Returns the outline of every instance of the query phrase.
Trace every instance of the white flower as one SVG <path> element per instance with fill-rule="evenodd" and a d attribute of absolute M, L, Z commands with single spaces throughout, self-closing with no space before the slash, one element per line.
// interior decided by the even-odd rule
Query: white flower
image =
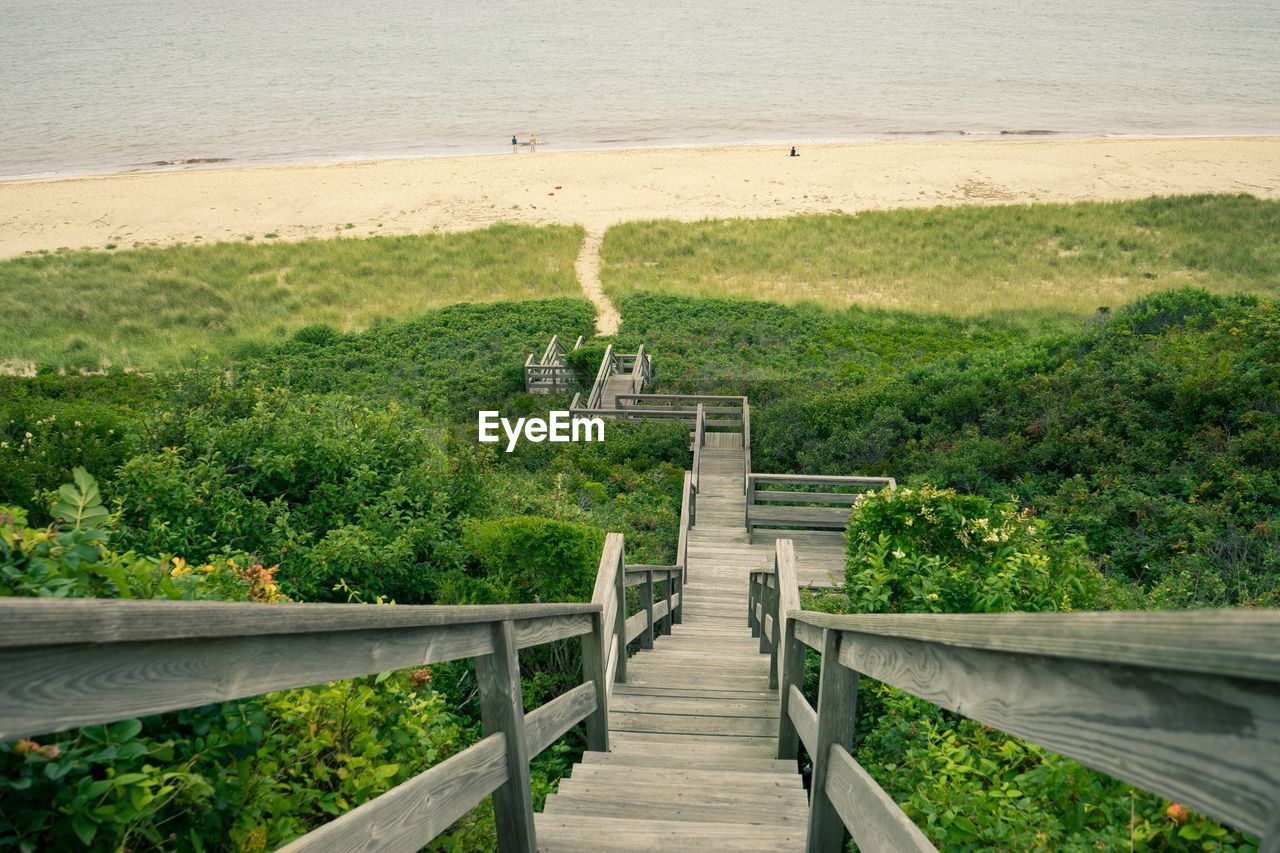
<path fill-rule="evenodd" d="M 905 558 L 905 553 L 900 549 L 895 549 L 892 553 L 895 558 L 900 559 Z"/>

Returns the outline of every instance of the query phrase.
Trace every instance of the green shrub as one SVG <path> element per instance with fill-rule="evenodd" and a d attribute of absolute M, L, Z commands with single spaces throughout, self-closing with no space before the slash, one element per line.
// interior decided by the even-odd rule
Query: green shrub
<path fill-rule="evenodd" d="M 608 345 L 604 343 L 594 341 L 584 342 L 582 347 L 568 352 L 565 357 L 565 364 L 572 371 L 576 387 L 585 393 L 591 389 Z"/>
<path fill-rule="evenodd" d="M 467 550 L 485 570 L 481 583 L 489 600 L 497 602 L 524 601 L 590 601 L 604 539 L 603 531 L 585 524 L 528 516 L 517 516 L 486 521 L 471 521 L 464 526 L 463 541 Z"/>
<path fill-rule="evenodd" d="M 957 494 L 954 490 L 924 487 L 889 489 L 865 497 L 852 511 L 847 530 L 849 543 L 844 588 L 854 612 L 893 612 L 960 613 L 1088 609 L 1098 601 L 1102 578 L 1088 559 L 1082 540 L 1051 536 L 1046 524 L 1010 503 L 998 503 L 982 496 Z"/>

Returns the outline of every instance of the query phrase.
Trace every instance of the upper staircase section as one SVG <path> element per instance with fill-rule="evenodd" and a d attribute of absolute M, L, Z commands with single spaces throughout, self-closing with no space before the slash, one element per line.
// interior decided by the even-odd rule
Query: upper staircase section
<path fill-rule="evenodd" d="M 524 367 L 526 393 L 536 394 L 550 394 L 565 390 L 572 384 L 572 373 L 565 363 L 565 352 L 558 340 L 558 335 L 553 335 L 541 358 L 536 362 L 532 353 L 527 357 Z M 584 339 L 579 335 L 572 349 L 577 350 L 582 346 Z"/>
<path fill-rule="evenodd" d="M 609 345 L 603 357 L 592 386 L 585 399 L 580 392 L 575 395 L 570 408 L 574 415 L 604 416 L 616 415 L 618 396 L 639 394 L 652 378 L 652 360 L 645 352 L 643 344 L 635 354 L 623 354 L 615 352 L 613 346 Z"/>

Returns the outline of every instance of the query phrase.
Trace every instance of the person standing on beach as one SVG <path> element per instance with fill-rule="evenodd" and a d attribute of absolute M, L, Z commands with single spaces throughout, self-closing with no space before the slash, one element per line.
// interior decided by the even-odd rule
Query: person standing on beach
<path fill-rule="evenodd" d="M 513 134 L 511 138 L 512 152 L 514 154 L 518 153 L 518 141 L 517 136 Z"/>
<path fill-rule="evenodd" d="M 529 139 L 529 145 L 531 153 L 536 152 L 537 142 L 537 138 L 536 134 L 531 132 Z"/>

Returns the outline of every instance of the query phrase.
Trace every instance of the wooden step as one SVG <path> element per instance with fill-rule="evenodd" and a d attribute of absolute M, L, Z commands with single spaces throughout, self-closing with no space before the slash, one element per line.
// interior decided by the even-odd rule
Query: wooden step
<path fill-rule="evenodd" d="M 796 761 L 767 758 L 719 755 L 711 751 L 679 755 L 662 754 L 590 751 L 583 754 L 581 763 L 628 767 L 651 767 L 726 770 L 737 772 L 770 772 L 797 773 Z"/>
<path fill-rule="evenodd" d="M 667 733 L 625 732 L 610 732 L 610 752 L 629 752 L 642 751 L 648 754 L 679 754 L 701 750 L 716 752 L 726 755 L 745 755 L 757 757 L 775 757 L 777 748 L 776 736 L 766 737 L 700 735 L 684 735 Z"/>
<path fill-rule="evenodd" d="M 709 770 L 702 771 L 710 776 L 725 776 L 725 782 L 712 786 L 705 786 L 700 782 L 695 785 L 667 782 L 654 786 L 632 784 L 633 773 L 637 771 L 651 771 L 658 768 L 632 766 L 583 764 L 598 773 L 565 778 L 560 781 L 559 793 L 575 796 L 597 795 L 601 797 L 624 796 L 635 802 L 646 802 L 654 805 L 693 802 L 706 805 L 752 804 L 758 806 L 775 806 L 781 809 L 807 811 L 806 795 L 802 786 L 796 787 L 786 784 L 772 785 L 773 781 L 789 780 L 798 776 L 794 771 L 770 772 L 764 773 Z"/>
<path fill-rule="evenodd" d="M 615 693 L 609 704 L 610 713 L 659 714 L 688 714 L 711 717 L 757 717 L 770 719 L 776 723 L 779 712 L 779 703 L 767 700 L 736 700 L 726 699 L 708 700 L 701 697 L 680 697 L 638 696 Z"/>
<path fill-rule="evenodd" d="M 622 731 L 691 734 L 712 734 L 738 736 L 771 737 L 776 736 L 778 729 L 777 720 L 763 717 L 736 717 L 617 712 L 610 709 L 610 732 Z"/>
<path fill-rule="evenodd" d="M 804 810 L 777 807 L 770 803 L 713 804 L 689 803 L 650 803 L 633 801 L 623 792 L 614 791 L 612 796 L 603 796 L 596 792 L 577 794 L 557 794 L 547 798 L 544 814 L 580 817 L 589 816 L 629 819 L 660 819 L 687 824 L 711 823 L 766 827 L 791 827 L 803 832 L 807 825 L 807 815 Z"/>
<path fill-rule="evenodd" d="M 544 853 L 597 853 L 605 847 L 601 840 L 607 839 L 607 849 L 615 853 L 706 853 L 716 851 L 803 851 L 806 835 L 804 827 L 747 825 L 734 823 L 692 822 L 549 814 L 544 813 L 534 816 L 540 851 Z"/>

